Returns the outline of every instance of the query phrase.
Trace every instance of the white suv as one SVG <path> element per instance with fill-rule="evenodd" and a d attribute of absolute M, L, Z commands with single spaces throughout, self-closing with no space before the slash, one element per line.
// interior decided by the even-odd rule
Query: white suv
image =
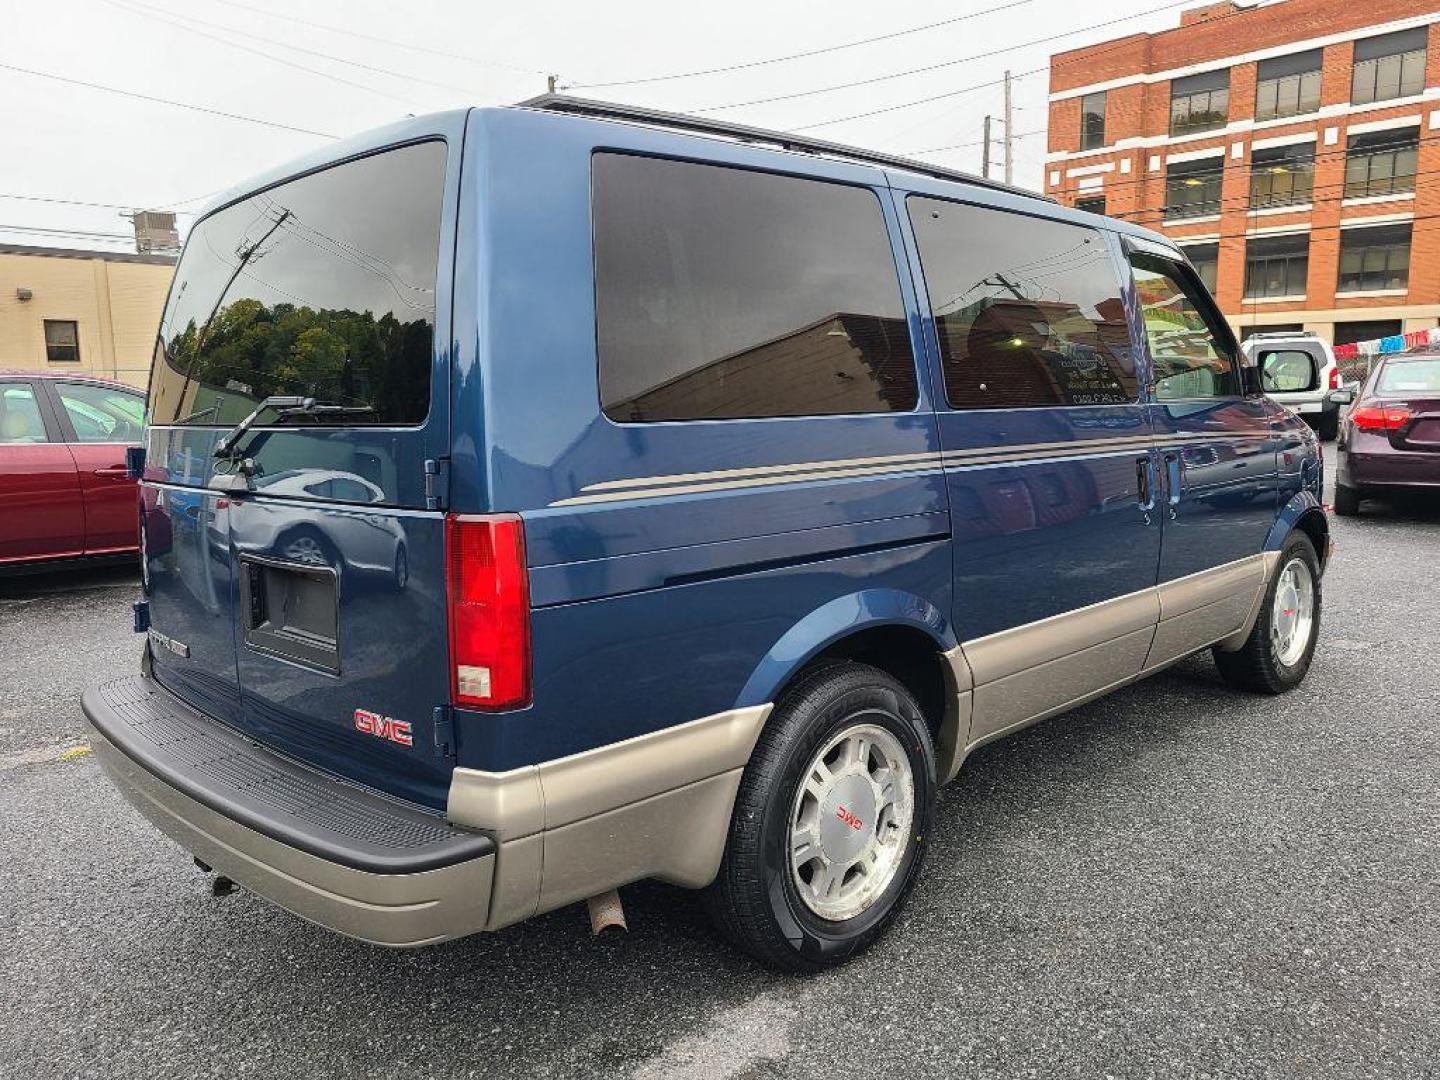
<path fill-rule="evenodd" d="M 1290 332 L 1253 334 L 1242 343 L 1243 354 L 1262 372 L 1262 385 L 1267 396 L 1291 409 L 1316 428 L 1322 439 L 1333 440 L 1338 434 L 1339 405 L 1328 398 L 1331 390 L 1341 388 L 1341 376 L 1331 345 L 1312 333 Z"/>

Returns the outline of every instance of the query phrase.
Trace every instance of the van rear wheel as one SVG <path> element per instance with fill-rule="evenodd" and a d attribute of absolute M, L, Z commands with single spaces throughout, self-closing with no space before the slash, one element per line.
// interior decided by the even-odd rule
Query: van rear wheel
<path fill-rule="evenodd" d="M 1257 693 L 1278 694 L 1292 689 L 1303 680 L 1311 663 L 1319 633 L 1322 599 L 1319 564 L 1309 537 L 1296 531 L 1287 540 L 1281 550 L 1277 571 L 1267 588 L 1257 620 L 1243 647 L 1233 652 L 1213 649 L 1214 659 L 1222 677 L 1232 686 Z"/>
<path fill-rule="evenodd" d="M 778 703 L 743 774 L 720 871 L 704 897 L 708 911 L 722 933 L 761 962 L 786 971 L 813 972 L 838 964 L 866 948 L 883 933 L 914 885 L 934 810 L 935 758 L 929 727 L 913 696 L 897 680 L 866 664 L 842 662 L 823 666 L 803 677 Z"/>

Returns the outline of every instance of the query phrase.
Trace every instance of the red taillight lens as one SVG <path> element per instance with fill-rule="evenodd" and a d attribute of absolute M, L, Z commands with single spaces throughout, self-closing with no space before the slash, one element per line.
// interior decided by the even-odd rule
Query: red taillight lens
<path fill-rule="evenodd" d="M 515 514 L 474 517 L 449 515 L 446 522 L 448 611 L 453 703 L 494 710 L 519 707 L 530 703 L 530 619 L 523 523 Z"/>
<path fill-rule="evenodd" d="M 1393 407 L 1365 406 L 1354 410 L 1351 417 L 1356 426 L 1362 431 L 1383 432 L 1398 430 L 1406 425 L 1412 416 L 1410 410 L 1405 407 Z"/>
<path fill-rule="evenodd" d="M 1328 388 L 1332 390 L 1341 388 L 1341 378 L 1338 366 L 1330 368 Z"/>

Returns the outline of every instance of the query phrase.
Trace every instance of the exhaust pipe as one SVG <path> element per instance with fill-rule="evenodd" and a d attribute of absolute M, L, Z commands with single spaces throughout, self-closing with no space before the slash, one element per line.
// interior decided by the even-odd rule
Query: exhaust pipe
<path fill-rule="evenodd" d="M 587 905 L 593 937 L 597 936 L 607 929 L 617 927 L 621 930 L 628 931 L 622 903 L 617 890 L 613 889 L 605 893 L 587 898 Z"/>

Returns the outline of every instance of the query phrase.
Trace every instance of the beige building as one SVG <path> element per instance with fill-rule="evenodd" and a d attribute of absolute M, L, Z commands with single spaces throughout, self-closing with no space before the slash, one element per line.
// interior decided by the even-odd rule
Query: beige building
<path fill-rule="evenodd" d="M 118 379 L 141 387 L 146 383 L 159 322 L 176 261 L 173 256 L 60 249 L 0 244 L 0 370 L 16 368 L 83 372 Z"/>

